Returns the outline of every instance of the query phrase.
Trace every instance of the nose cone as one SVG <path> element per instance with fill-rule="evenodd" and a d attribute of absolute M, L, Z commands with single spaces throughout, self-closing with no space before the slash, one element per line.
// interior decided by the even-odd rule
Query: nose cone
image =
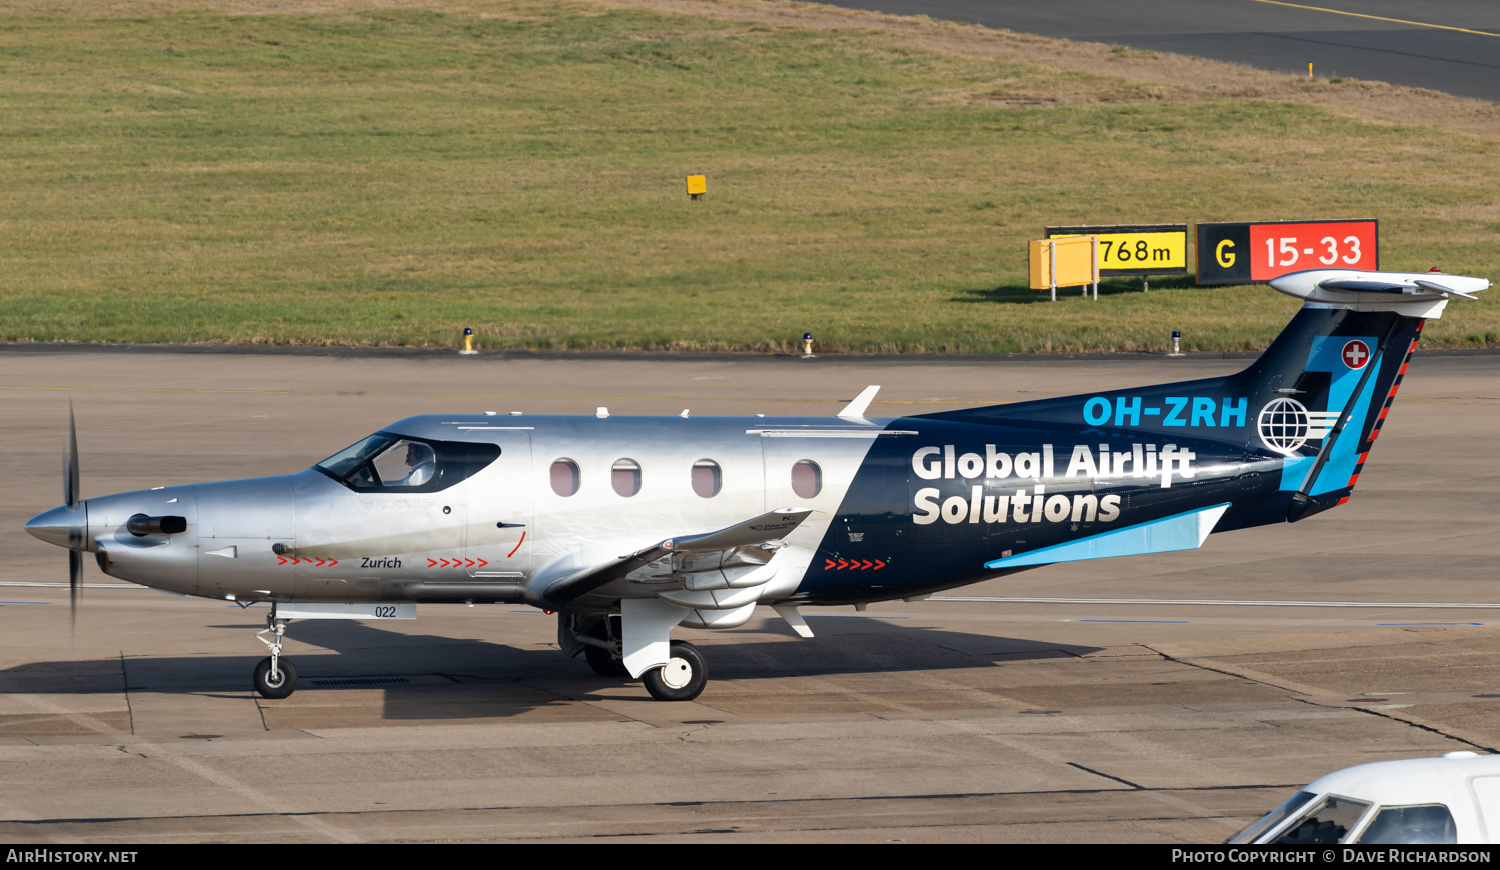
<path fill-rule="evenodd" d="M 81 546 L 87 519 L 82 502 L 72 507 L 59 506 L 36 516 L 26 523 L 25 528 L 28 533 L 42 541 L 66 548 Z"/>

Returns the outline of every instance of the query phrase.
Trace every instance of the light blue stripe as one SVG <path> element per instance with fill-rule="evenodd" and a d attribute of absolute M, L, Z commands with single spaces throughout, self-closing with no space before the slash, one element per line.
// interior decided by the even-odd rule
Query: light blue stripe
<path fill-rule="evenodd" d="M 1207 512 L 1229 507 L 1229 502 L 1079 539 L 984 563 L 987 569 L 1036 565 L 1106 558 L 1119 556 L 1196 549 L 1201 545 L 1199 530 L 1199 516 Z"/>
<path fill-rule="evenodd" d="M 1341 435 L 1332 448 L 1328 459 L 1309 493 L 1314 496 L 1347 487 L 1357 463 L 1359 448 L 1363 441 L 1361 434 L 1374 401 L 1374 390 L 1380 373 L 1377 368 L 1366 383 L 1347 424 Z M 1381 365 L 1383 354 L 1378 354 L 1368 365 L 1375 366 Z"/>

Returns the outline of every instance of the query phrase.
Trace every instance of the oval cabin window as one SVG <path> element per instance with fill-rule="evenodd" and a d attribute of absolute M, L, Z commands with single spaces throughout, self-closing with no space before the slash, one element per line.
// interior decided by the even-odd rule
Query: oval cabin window
<path fill-rule="evenodd" d="M 701 497 L 708 498 L 716 496 L 722 488 L 722 472 L 720 467 L 716 462 L 706 459 L 702 459 L 694 463 L 692 470 L 692 484 L 694 492 Z"/>
<path fill-rule="evenodd" d="M 800 460 L 792 467 L 792 489 L 797 496 L 804 499 L 811 499 L 820 494 L 822 485 L 821 470 L 818 464 L 811 460 Z"/>
<path fill-rule="evenodd" d="M 631 459 L 625 458 L 616 461 L 612 467 L 611 480 L 614 491 L 622 497 L 631 497 L 639 492 L 642 480 L 641 469 L 638 463 Z"/>
<path fill-rule="evenodd" d="M 563 458 L 553 461 L 550 470 L 550 477 L 551 487 L 558 496 L 568 497 L 574 495 L 580 488 L 580 476 L 578 464 L 570 459 Z"/>

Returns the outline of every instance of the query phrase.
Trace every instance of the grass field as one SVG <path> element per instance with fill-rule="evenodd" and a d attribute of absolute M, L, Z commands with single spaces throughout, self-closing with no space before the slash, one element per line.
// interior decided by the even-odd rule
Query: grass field
<path fill-rule="evenodd" d="M 450 345 L 471 325 L 482 347 L 786 350 L 810 330 L 826 351 L 979 352 L 1163 349 L 1175 327 L 1191 351 L 1263 347 L 1297 305 L 1265 287 L 1196 288 L 1186 279 L 1108 284 L 1097 303 L 1072 296 L 1052 305 L 1026 287 L 1025 243 L 1047 224 L 1357 217 L 1381 220 L 1383 267 L 1500 276 L 1497 137 L 1473 131 L 1366 120 L 1306 102 L 1203 94 L 1037 63 L 997 62 L 936 48 L 877 17 L 844 12 L 848 26 L 815 28 L 577 2 L 432 2 L 357 10 L 285 1 L 269 14 L 161 3 L 0 7 L 0 340 Z M 1500 305 L 1456 304 L 1423 334 L 1427 347 L 1500 344 Z M 706 173 L 709 195 L 690 203 L 683 176 Z"/>

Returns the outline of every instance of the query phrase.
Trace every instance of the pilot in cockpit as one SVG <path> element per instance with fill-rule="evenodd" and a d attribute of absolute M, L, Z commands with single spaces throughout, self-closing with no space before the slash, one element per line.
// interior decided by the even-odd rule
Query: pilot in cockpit
<path fill-rule="evenodd" d="M 410 473 L 397 485 L 410 486 L 419 486 L 431 480 L 435 472 L 435 455 L 432 447 L 422 444 L 408 442 L 405 460 L 407 466 L 411 468 Z"/>

